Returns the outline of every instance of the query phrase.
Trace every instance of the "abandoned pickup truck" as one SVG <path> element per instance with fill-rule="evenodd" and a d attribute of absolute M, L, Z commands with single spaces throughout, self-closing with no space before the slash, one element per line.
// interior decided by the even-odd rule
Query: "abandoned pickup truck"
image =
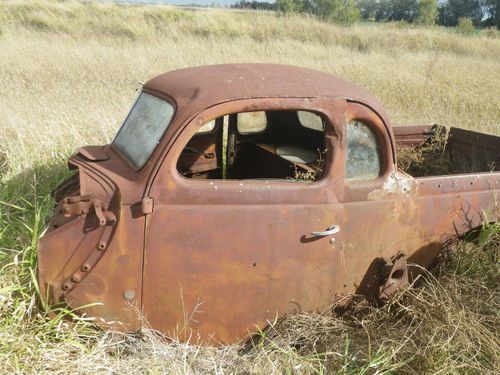
<path fill-rule="evenodd" d="M 58 206 L 38 246 L 40 290 L 52 304 L 62 303 L 81 311 L 102 326 L 131 332 L 146 324 L 169 335 L 179 335 L 183 340 L 198 338 L 207 343 L 232 343 L 245 339 L 279 317 L 302 311 L 323 311 L 347 294 L 358 293 L 385 299 L 418 270 L 431 266 L 443 244 L 500 215 L 497 201 L 500 190 L 500 138 L 456 128 L 447 129 L 437 126 L 414 126 L 392 127 L 380 103 L 367 91 L 347 81 L 313 70 L 281 65 L 239 64 L 198 67 L 173 71 L 154 78 L 144 85 L 111 145 L 85 146 L 69 159 L 69 167 L 77 173 L 53 192 Z M 419 163 L 412 163 L 404 170 L 398 168 L 396 158 L 411 151 L 419 154 Z"/>

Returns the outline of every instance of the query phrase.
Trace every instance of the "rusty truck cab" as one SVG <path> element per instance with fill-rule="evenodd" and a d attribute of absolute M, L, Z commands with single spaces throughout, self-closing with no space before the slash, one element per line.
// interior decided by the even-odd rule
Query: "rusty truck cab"
<path fill-rule="evenodd" d="M 415 230 L 421 230 L 427 207 L 418 202 L 414 179 L 396 170 L 393 133 L 381 106 L 368 92 L 351 83 L 317 71 L 280 65 L 238 64 L 184 69 L 163 74 L 146 83 L 112 144 L 82 148 L 68 163 L 79 172 L 55 193 L 59 204 L 39 247 L 39 274 L 42 293 L 53 303 L 63 302 L 73 308 L 85 306 L 84 313 L 97 319 L 99 325 L 136 331 L 144 322 L 161 331 L 186 339 L 194 335 L 209 342 L 236 342 L 263 328 L 276 318 L 296 311 L 322 311 L 344 294 L 366 291 L 380 258 L 390 259 L 402 251 L 408 255 L 435 252 L 443 232 L 425 233 L 427 237 L 415 236 Z M 416 256 L 416 260 L 424 266 L 429 258 Z M 405 206 L 413 208 L 404 217 Z"/>

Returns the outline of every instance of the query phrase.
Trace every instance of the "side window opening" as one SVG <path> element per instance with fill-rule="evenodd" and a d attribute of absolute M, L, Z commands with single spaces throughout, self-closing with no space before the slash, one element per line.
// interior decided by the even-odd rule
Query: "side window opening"
<path fill-rule="evenodd" d="M 177 168 L 180 174 L 188 178 L 197 179 L 255 179 L 301 181 L 315 181 L 323 177 L 326 155 L 324 128 L 322 118 L 315 113 L 307 112 L 308 122 L 315 126 L 305 126 L 297 113 L 302 111 L 259 111 L 230 114 L 216 119 L 214 129 L 206 133 L 197 132 L 186 145 L 177 162 Z"/>
<path fill-rule="evenodd" d="M 375 133 L 368 124 L 357 120 L 353 120 L 348 123 L 347 128 L 347 146 L 346 169 L 346 179 L 356 180 L 373 179 L 379 177 L 382 171 L 382 162 L 381 151 L 379 141 Z"/>
<path fill-rule="evenodd" d="M 195 177 L 201 179 L 217 179 L 222 177 L 222 144 L 223 118 L 219 118 L 208 122 L 202 126 L 193 136 L 183 150 L 177 162 L 177 168 L 180 173 L 187 177 Z"/>

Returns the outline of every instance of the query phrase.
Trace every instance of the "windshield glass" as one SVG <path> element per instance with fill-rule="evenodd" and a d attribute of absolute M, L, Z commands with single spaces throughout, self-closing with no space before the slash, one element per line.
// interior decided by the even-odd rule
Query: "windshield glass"
<path fill-rule="evenodd" d="M 112 143 L 120 149 L 137 168 L 141 168 L 147 161 L 158 144 L 169 124 L 173 115 L 174 109 L 172 105 L 166 101 L 146 93 L 141 93 Z"/>

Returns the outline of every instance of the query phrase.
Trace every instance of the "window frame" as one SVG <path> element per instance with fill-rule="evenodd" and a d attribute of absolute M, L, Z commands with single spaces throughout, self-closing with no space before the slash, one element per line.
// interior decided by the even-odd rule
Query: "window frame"
<path fill-rule="evenodd" d="M 347 154 L 347 127 L 350 121 L 361 121 L 370 127 L 377 138 L 380 148 L 382 162 L 380 175 L 372 179 L 350 179 L 344 178 L 344 183 L 346 187 L 347 196 L 351 193 L 358 192 L 358 193 L 371 191 L 376 188 L 381 186 L 386 183 L 390 176 L 396 172 L 395 167 L 395 152 L 394 154 L 392 134 L 390 130 L 390 125 L 385 123 L 381 116 L 371 108 L 362 103 L 354 101 L 349 101 L 347 105 L 347 115 L 345 123 L 343 142 L 344 152 L 344 171 L 346 170 Z"/>

